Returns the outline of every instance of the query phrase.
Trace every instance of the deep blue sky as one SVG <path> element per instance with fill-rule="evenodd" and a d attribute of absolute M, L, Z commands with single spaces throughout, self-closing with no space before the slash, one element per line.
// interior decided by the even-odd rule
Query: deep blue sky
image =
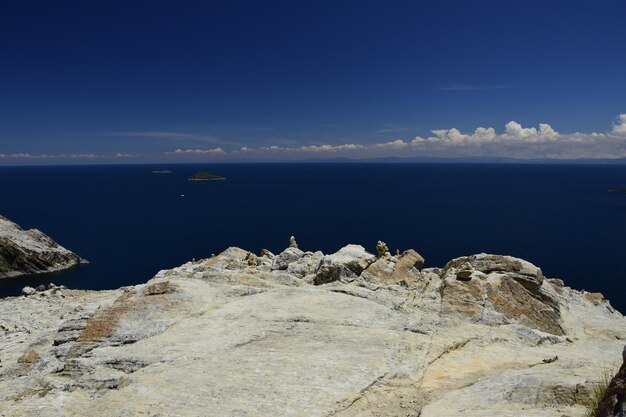
<path fill-rule="evenodd" d="M 296 1 L 32 1 L 3 1 L 0 11 L 0 155 L 0 165 L 28 158 L 8 158 L 12 154 L 141 154 L 133 162 L 182 157 L 163 154 L 178 149 L 222 149 L 228 152 L 241 147 L 358 144 L 370 144 L 430 135 L 432 129 L 454 128 L 471 133 L 477 126 L 495 127 L 499 134 L 510 119 L 531 127 L 546 122 L 559 132 L 609 132 L 618 115 L 626 111 L 626 0 L 569 1 Z"/>

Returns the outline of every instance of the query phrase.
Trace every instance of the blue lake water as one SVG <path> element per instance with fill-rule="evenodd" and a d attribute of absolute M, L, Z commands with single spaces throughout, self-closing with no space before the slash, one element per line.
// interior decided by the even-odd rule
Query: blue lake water
<path fill-rule="evenodd" d="M 0 167 L 0 213 L 26 228 L 38 228 L 91 263 L 63 273 L 0 280 L 0 296 L 16 295 L 23 286 L 52 282 L 76 288 L 105 289 L 144 282 L 161 269 L 174 267 L 194 258 L 207 257 L 234 245 L 256 252 L 265 247 L 276 253 L 287 247 L 289 235 L 295 235 L 302 249 L 332 252 L 349 243 L 359 243 L 374 253 L 377 239 L 385 240 L 392 251 L 414 248 L 426 258 L 427 266 L 441 266 L 454 257 L 481 252 L 516 255 L 540 266 L 547 276 L 562 278 L 571 287 L 603 292 L 621 312 L 626 310 L 626 195 L 606 192 L 610 189 L 626 187 L 626 166 L 505 165 L 453 164 L 207 164 L 195 165 L 52 167 Z M 227 177 L 226 181 L 191 182 L 185 179 L 200 169 Z M 173 169 L 173 174 L 151 174 L 153 169 Z"/>

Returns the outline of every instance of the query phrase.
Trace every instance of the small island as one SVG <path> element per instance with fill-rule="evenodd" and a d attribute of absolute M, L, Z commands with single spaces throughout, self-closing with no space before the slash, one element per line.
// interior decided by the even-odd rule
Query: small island
<path fill-rule="evenodd" d="M 167 170 L 155 170 L 151 172 L 154 174 L 171 174 L 174 172 L 170 170 L 165 169 Z"/>
<path fill-rule="evenodd" d="M 225 180 L 226 178 L 212 174 L 205 172 L 201 171 L 194 174 L 188 178 L 188 180 L 193 181 L 200 181 L 219 180 Z"/>
<path fill-rule="evenodd" d="M 618 189 L 608 190 L 611 192 L 618 193 L 622 193 L 626 194 L 626 188 L 620 188 L 622 189 Z"/>

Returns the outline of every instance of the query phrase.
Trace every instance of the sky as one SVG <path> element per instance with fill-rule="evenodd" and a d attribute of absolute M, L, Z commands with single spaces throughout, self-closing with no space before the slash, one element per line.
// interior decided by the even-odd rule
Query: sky
<path fill-rule="evenodd" d="M 568 1 L 543 0 L 331 1 L 237 1 L 54 1 L 4 0 L 0 9 L 0 165 L 30 164 L 279 161 L 385 158 L 389 157 L 414 158 L 612 159 L 626 158 L 626 0 Z"/>

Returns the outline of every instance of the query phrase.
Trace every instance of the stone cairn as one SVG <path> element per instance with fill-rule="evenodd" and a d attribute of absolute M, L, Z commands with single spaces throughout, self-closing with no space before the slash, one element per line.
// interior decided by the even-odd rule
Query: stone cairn
<path fill-rule="evenodd" d="M 297 249 L 298 247 L 298 245 L 294 236 L 291 236 L 290 239 L 289 243 L 289 247 L 292 248 Z"/>
<path fill-rule="evenodd" d="M 388 247 L 385 242 L 379 240 L 377 243 L 376 247 L 377 253 L 377 258 L 381 258 L 387 255 L 390 255 Z"/>

